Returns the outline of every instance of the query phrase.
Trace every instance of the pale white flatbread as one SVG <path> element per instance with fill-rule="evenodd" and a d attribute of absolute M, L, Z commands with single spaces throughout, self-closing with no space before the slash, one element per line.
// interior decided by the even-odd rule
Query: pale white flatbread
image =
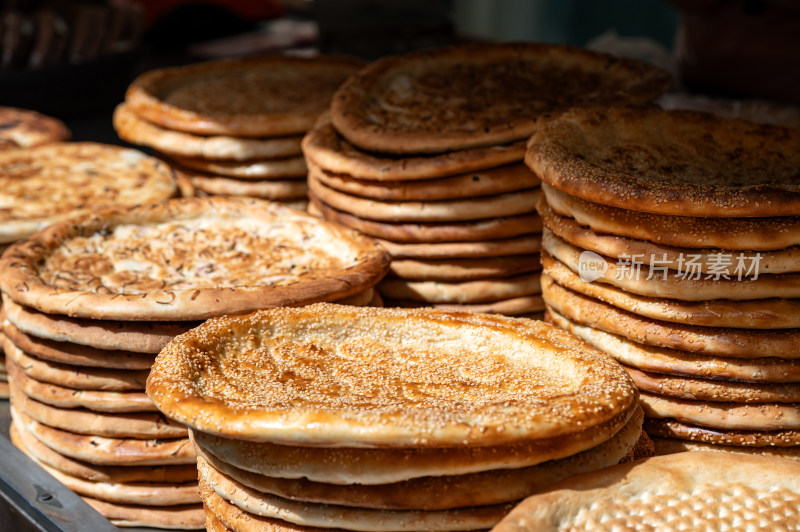
<path fill-rule="evenodd" d="M 495 532 L 550 532 L 572 530 L 654 530 L 665 531 L 688 530 L 792 530 L 800 518 L 800 463 L 772 458 L 713 452 L 689 452 L 658 457 L 575 476 L 559 483 L 548 492 L 531 497 L 518 506 L 495 528 Z"/>

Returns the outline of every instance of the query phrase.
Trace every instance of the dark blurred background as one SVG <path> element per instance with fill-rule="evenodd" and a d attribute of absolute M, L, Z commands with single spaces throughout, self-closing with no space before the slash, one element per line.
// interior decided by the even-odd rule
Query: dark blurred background
<path fill-rule="evenodd" d="M 800 104 L 798 85 L 800 57 L 800 0 L 215 0 L 4 0 L 0 2 L 0 104 L 31 108 L 63 118 L 74 128 L 75 138 L 114 141 L 117 137 L 102 123 L 124 96 L 125 88 L 138 73 L 154 68 L 216 58 L 277 52 L 349 54 L 369 59 L 400 52 L 456 42 L 525 40 L 565 43 L 614 52 L 656 62 L 680 77 L 679 89 L 732 97 L 757 97 Z"/>

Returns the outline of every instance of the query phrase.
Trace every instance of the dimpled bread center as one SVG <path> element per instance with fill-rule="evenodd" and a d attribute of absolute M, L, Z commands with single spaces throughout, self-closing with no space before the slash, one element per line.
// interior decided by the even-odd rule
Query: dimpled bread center
<path fill-rule="evenodd" d="M 76 237 L 64 242 L 48 256 L 39 275 L 48 284 L 63 290 L 133 294 L 156 290 L 178 290 L 267 286 L 291 283 L 305 275 L 321 276 L 326 271 L 343 269 L 351 261 L 356 260 L 357 252 L 319 223 L 304 223 L 298 219 L 286 224 L 260 222 L 232 217 L 216 219 L 207 214 L 203 218 L 150 225 L 119 225 L 108 234 L 99 232 L 87 237 Z"/>
<path fill-rule="evenodd" d="M 547 365 L 539 365 L 533 356 L 524 356 L 532 350 L 529 341 L 489 334 L 481 328 L 448 329 L 434 323 L 423 325 L 416 323 L 413 329 L 404 327 L 373 327 L 366 323 L 348 323 L 348 331 L 306 329 L 287 333 L 276 332 L 267 339 L 257 333 L 250 336 L 233 338 L 217 346 L 218 351 L 208 362 L 202 383 L 195 383 L 211 398 L 223 399 L 234 406 L 257 408 L 261 406 L 278 408 L 309 407 L 358 409 L 429 408 L 451 411 L 468 411 L 489 404 L 506 403 L 510 406 L 533 400 L 538 401 L 574 392 L 581 374 L 571 361 L 555 362 L 549 356 Z"/>
<path fill-rule="evenodd" d="M 561 530 L 578 531 L 633 531 L 758 530 L 783 531 L 795 530 L 800 520 L 800 498 L 798 494 L 784 488 L 779 488 L 766 492 L 740 484 L 733 483 L 720 486 L 699 484 L 691 492 L 661 496 L 657 493 L 646 493 L 636 496 L 616 495 L 612 497 L 599 499 L 587 508 L 581 510 L 570 523 L 562 525 Z"/>

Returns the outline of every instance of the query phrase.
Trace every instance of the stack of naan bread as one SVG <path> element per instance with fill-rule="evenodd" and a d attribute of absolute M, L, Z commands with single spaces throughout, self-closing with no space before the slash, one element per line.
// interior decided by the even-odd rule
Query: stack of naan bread
<path fill-rule="evenodd" d="M 800 458 L 800 221 L 800 131 L 689 111 L 667 111 L 654 108 L 578 109 L 542 127 L 532 138 L 525 160 L 542 180 L 546 199 L 539 205 L 544 224 L 543 293 L 551 320 L 608 353 L 624 364 L 640 389 L 647 417 L 646 430 L 655 437 L 656 450 L 663 453 L 695 449 L 712 449 Z"/>
<path fill-rule="evenodd" d="M 643 103 L 662 93 L 669 84 L 669 76 L 655 67 L 565 46 L 517 43 L 456 46 L 380 59 L 349 79 L 334 95 L 329 119 L 323 117 L 304 139 L 303 147 L 309 168 L 308 179 L 311 211 L 380 239 L 393 256 L 391 275 L 378 287 L 389 305 L 408 307 L 433 305 L 452 309 L 491 312 L 520 316 L 541 316 L 540 269 L 541 223 L 534 209 L 541 192 L 538 178 L 522 164 L 524 142 L 537 125 L 572 106 L 592 103 Z"/>
<path fill-rule="evenodd" d="M 0 260 L 0 287 L 4 298 L 6 344 L 15 444 L 65 485 L 82 495 L 94 508 L 117 524 L 187 528 L 200 528 L 204 522 L 197 485 L 195 457 L 185 427 L 166 419 L 144 393 L 145 381 L 156 354 L 169 340 L 209 317 L 247 312 L 266 307 L 345 299 L 354 304 L 372 300 L 372 287 L 387 272 L 388 254 L 368 238 L 276 203 L 248 198 L 185 198 L 135 207 L 100 210 L 53 225 L 10 247 Z"/>
<path fill-rule="evenodd" d="M 201 195 L 242 195 L 278 201 L 304 209 L 307 202 L 306 168 L 300 146 L 302 136 L 330 102 L 331 95 L 344 80 L 363 65 L 359 60 L 331 57 L 303 58 L 274 55 L 255 58 L 213 61 L 183 67 L 153 70 L 138 77 L 128 89 L 125 101 L 114 112 L 114 126 L 122 140 L 152 148 L 188 177 Z"/>
<path fill-rule="evenodd" d="M 615 464 L 632 451 L 642 431 L 636 389 L 623 369 L 610 358 L 571 335 L 541 321 L 430 309 L 357 308 L 326 303 L 299 308 L 269 309 L 245 316 L 213 319 L 173 340 L 157 357 L 147 383 L 147 392 L 161 411 L 175 421 L 189 425 L 197 452 L 201 491 L 210 530 L 365 530 L 373 531 L 490 529 L 517 501 L 572 474 Z"/>
<path fill-rule="evenodd" d="M 160 162 L 134 150 L 92 143 L 62 143 L 70 133 L 60 121 L 28 111 L 0 107 L 0 145 L 7 149 L 0 150 L 0 253 L 13 243 L 28 237 L 43 227 L 72 215 L 82 213 L 94 207 L 117 205 L 133 205 L 143 201 L 158 201 L 172 197 L 178 193 L 176 182 L 168 168 Z M 0 397 L 8 398 L 7 369 L 2 350 L 4 335 L 0 331 Z"/>

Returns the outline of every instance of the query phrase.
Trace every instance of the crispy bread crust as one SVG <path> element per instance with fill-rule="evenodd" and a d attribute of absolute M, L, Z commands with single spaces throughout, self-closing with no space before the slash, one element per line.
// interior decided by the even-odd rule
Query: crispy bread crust
<path fill-rule="evenodd" d="M 133 110 L 148 120 L 167 128 L 204 135 L 232 135 L 249 137 L 274 136 L 302 133 L 311 128 L 315 120 L 327 107 L 333 93 L 344 80 L 365 64 L 360 60 L 341 57 L 318 57 L 306 58 L 274 54 L 251 58 L 218 60 L 180 67 L 153 70 L 140 75 L 127 90 L 126 101 Z"/>
<path fill-rule="evenodd" d="M 277 204 L 251 199 L 217 198 L 185 198 L 155 205 L 99 211 L 51 227 L 9 249 L 0 260 L 3 292 L 19 303 L 47 313 L 98 319 L 141 320 L 197 320 L 228 313 L 242 313 L 269 306 L 300 305 L 314 301 L 339 299 L 358 293 L 375 284 L 388 270 L 389 256 L 377 243 L 354 232 Z M 114 264 L 120 270 L 114 273 L 102 268 Z"/>
<path fill-rule="evenodd" d="M 335 94 L 331 106 L 331 119 L 337 130 L 352 143 L 360 148 L 389 153 L 438 153 L 453 150 L 507 143 L 527 137 L 536 129 L 537 120 L 563 111 L 571 106 L 590 103 L 644 103 L 664 92 L 670 85 L 670 76 L 658 68 L 639 62 L 567 46 L 531 43 L 457 45 L 387 57 L 374 62 L 347 80 Z"/>
<path fill-rule="evenodd" d="M 317 304 L 298 309 L 268 309 L 247 316 L 216 318 L 175 339 L 159 354 L 147 382 L 147 392 L 161 411 L 192 428 L 217 435 L 315 446 L 430 446 L 499 445 L 530 438 L 552 437 L 603 423 L 636 401 L 636 392 L 625 371 L 605 355 L 555 327 L 529 320 L 427 309 L 407 310 Z M 241 371 L 255 351 L 241 342 L 255 333 L 259 337 L 260 371 Z M 404 398 L 403 385 L 420 370 L 428 376 L 414 399 Z M 321 357 L 313 379 L 298 378 Z M 472 375 L 469 386 L 462 387 L 459 371 Z M 381 368 L 383 386 L 374 388 L 376 368 Z M 276 370 L 289 379 L 282 383 L 269 376 Z M 558 367 L 557 387 L 548 376 Z M 190 352 L 192 359 L 205 361 L 203 370 L 187 357 Z M 347 393 L 333 382 L 348 381 Z M 488 334 L 496 344 L 487 352 Z M 493 383 L 495 378 L 503 380 L 502 390 Z M 408 364 L 408 357 L 419 358 L 420 363 Z M 476 333 L 482 340 L 464 341 Z M 220 378 L 233 370 L 236 378 Z"/>
<path fill-rule="evenodd" d="M 525 161 L 543 181 L 567 193 L 595 203 L 625 209 L 687 217 L 763 217 L 800 215 L 800 184 L 797 179 L 800 168 L 800 130 L 720 117 L 712 114 L 690 111 L 670 111 L 649 107 L 645 108 L 594 108 L 573 110 L 542 126 L 530 139 Z"/>
<path fill-rule="evenodd" d="M 441 154 L 427 155 L 418 154 L 401 157 L 395 157 L 362 151 L 348 142 L 345 138 L 338 134 L 330 122 L 330 117 L 327 113 L 322 115 L 315 125 L 304 137 L 302 143 L 303 152 L 307 160 L 332 173 L 343 174 L 359 179 L 377 181 L 402 181 L 425 180 L 485 169 L 522 161 L 525 151 L 525 141 L 521 140 L 513 143 L 446 152 Z"/>

